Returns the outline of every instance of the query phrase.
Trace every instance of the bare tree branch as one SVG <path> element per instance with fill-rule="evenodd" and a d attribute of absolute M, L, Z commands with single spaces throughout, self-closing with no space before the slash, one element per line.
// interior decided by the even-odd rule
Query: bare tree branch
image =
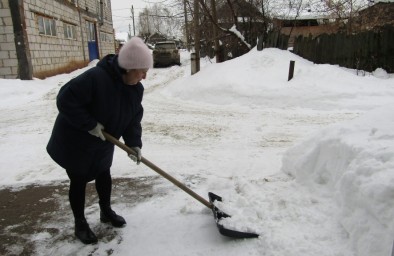
<path fill-rule="evenodd" d="M 216 21 L 214 21 L 212 14 L 208 7 L 204 2 L 203 0 L 199 0 L 199 2 L 209 19 L 218 29 L 226 33 L 228 33 L 237 38 L 240 43 L 249 49 L 251 49 L 251 47 L 245 40 L 241 33 L 239 33 L 236 29 L 237 25 L 235 23 L 233 27 L 229 29 L 221 27 Z M 235 12 L 233 11 L 234 9 L 232 8 L 232 11 L 235 17 Z M 232 0 L 226 0 L 229 2 Z M 234 18 L 237 19 L 237 17 Z"/>

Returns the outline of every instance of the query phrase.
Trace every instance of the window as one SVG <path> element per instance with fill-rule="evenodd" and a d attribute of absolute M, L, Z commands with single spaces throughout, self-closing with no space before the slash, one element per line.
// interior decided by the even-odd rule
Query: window
<path fill-rule="evenodd" d="M 76 39 L 76 26 L 71 24 L 65 23 L 64 24 L 64 37 L 67 39 Z"/>
<path fill-rule="evenodd" d="M 102 32 L 100 32 L 100 37 L 102 42 L 107 42 L 112 43 L 113 41 L 113 35 L 108 33 Z"/>
<path fill-rule="evenodd" d="M 95 30 L 95 24 L 91 22 L 87 21 L 87 37 L 88 41 L 96 41 Z"/>
<path fill-rule="evenodd" d="M 37 17 L 38 21 L 38 24 L 39 34 L 51 36 L 56 36 L 56 23 L 54 19 L 38 15 Z"/>

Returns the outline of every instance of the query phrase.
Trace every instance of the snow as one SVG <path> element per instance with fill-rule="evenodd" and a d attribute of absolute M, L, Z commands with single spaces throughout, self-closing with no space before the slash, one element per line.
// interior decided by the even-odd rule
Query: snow
<path fill-rule="evenodd" d="M 394 233 L 394 115 L 394 76 L 380 69 L 360 77 L 356 71 L 332 65 L 316 65 L 289 52 L 276 49 L 252 50 L 249 54 L 220 64 L 202 58 L 200 73 L 190 76 L 190 52 L 181 52 L 182 65 L 150 70 L 145 81 L 143 133 L 143 155 L 206 199 L 209 190 L 223 197 L 223 202 L 215 204 L 233 217 L 222 222 L 228 228 L 259 233 L 259 238 L 236 240 L 221 236 L 218 232 L 210 210 L 164 179 L 154 183 L 152 190 L 153 195 L 134 205 L 123 205 L 121 197 L 113 208 L 127 219 L 127 227 L 118 230 L 114 239 L 101 239 L 98 244 L 86 246 L 72 238 L 72 218 L 68 224 L 53 223 L 52 227 L 63 229 L 69 238 L 53 242 L 50 233 L 42 232 L 32 235 L 31 240 L 36 243 L 36 255 L 109 255 L 190 255 L 200 255 L 341 256 L 391 256 Z M 45 150 L 57 112 L 55 100 L 59 88 L 71 78 L 94 66 L 94 61 L 88 68 L 42 80 L 27 81 L 0 79 L 0 156 L 0 186 L 17 189 L 29 184 L 43 185 L 67 181 L 66 173 L 50 159 Z M 137 166 L 129 160 L 125 153 L 116 149 L 111 173 L 116 177 L 148 179 L 156 174 L 143 165 Z M 94 231 L 102 225 L 98 219 L 97 203 L 86 207 L 87 218 Z M 294 78 L 287 82 L 287 73 L 290 60 L 295 60 Z M 63 202 L 66 214 L 71 214 L 67 202 Z M 17 253 L 21 249 L 16 245 L 10 249 Z"/>
<path fill-rule="evenodd" d="M 118 40 L 125 42 L 128 40 L 128 32 L 119 32 L 115 34 L 115 38 Z"/>

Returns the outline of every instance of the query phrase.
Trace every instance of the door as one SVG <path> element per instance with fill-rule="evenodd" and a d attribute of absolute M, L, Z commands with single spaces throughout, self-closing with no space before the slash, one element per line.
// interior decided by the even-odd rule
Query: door
<path fill-rule="evenodd" d="M 95 59 L 99 59 L 98 44 L 97 45 L 96 34 L 96 28 L 95 23 L 94 23 L 87 21 L 87 35 L 88 47 L 89 57 L 89 61 L 91 61 Z"/>

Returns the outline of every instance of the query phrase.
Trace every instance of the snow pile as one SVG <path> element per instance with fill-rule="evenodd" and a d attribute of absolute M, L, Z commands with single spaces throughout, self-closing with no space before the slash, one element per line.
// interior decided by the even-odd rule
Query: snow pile
<path fill-rule="evenodd" d="M 166 88 L 163 94 L 185 100 L 224 105 L 242 105 L 250 107 L 259 107 L 263 106 L 288 110 L 290 108 L 308 108 L 316 110 L 325 110 L 357 108 L 361 107 L 367 110 L 380 105 L 390 103 L 391 98 L 384 97 L 392 85 L 390 79 L 380 79 L 384 70 L 376 71 L 376 77 L 370 75 L 364 76 L 358 76 L 352 71 L 331 65 L 317 65 L 287 51 L 271 48 L 259 51 L 255 48 L 248 53 L 238 58 L 222 63 L 207 66 L 198 73 L 190 77 L 179 79 Z M 294 79 L 287 81 L 289 65 L 291 60 L 295 61 Z M 372 96 L 381 98 L 378 104 L 374 101 L 365 102 L 364 98 Z M 359 100 L 364 101 L 361 105 Z"/>
<path fill-rule="evenodd" d="M 309 187 L 314 193 L 318 193 L 335 198 L 338 206 L 340 222 L 348 233 L 352 245 L 359 256 L 382 255 L 390 255 L 394 234 L 394 114 L 394 106 L 392 105 L 371 112 L 357 119 L 341 124 L 332 126 L 319 132 L 314 136 L 288 150 L 284 155 L 282 171 L 295 177 L 297 181 Z"/>

